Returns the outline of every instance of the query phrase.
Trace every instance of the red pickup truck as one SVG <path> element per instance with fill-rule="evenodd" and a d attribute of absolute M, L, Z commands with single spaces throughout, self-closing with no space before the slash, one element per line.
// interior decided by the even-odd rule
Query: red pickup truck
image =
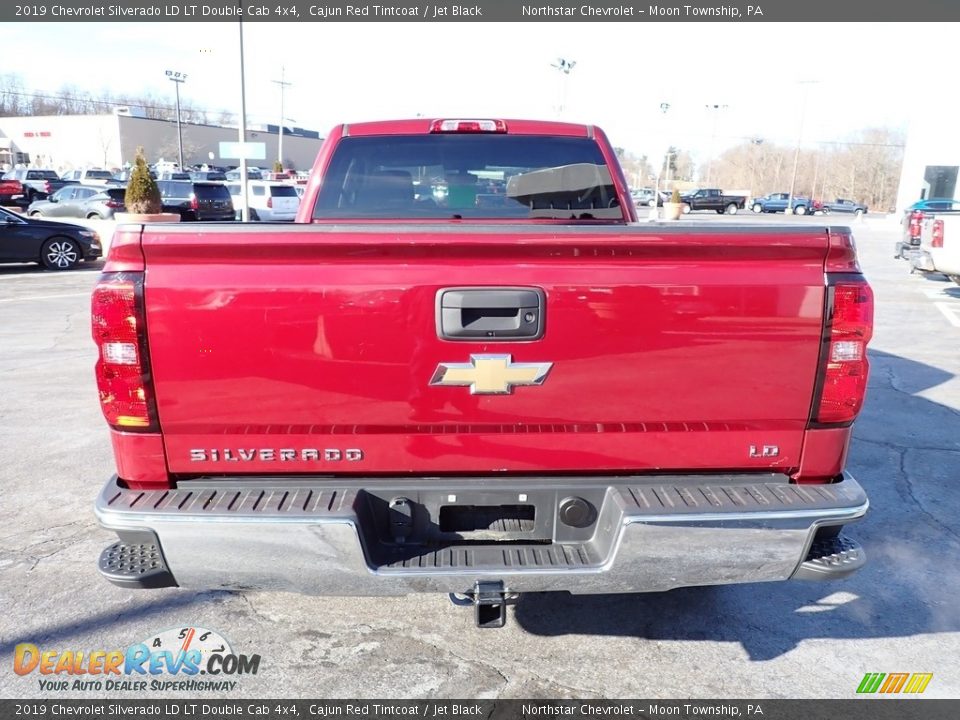
<path fill-rule="evenodd" d="M 524 591 L 633 592 L 727 583 L 843 577 L 864 564 L 863 551 L 840 530 L 867 512 L 867 495 L 844 467 L 853 422 L 864 400 L 873 303 L 847 227 L 637 223 L 627 184 L 604 132 L 592 126 L 512 120 L 414 120 L 339 126 L 324 141 L 295 224 L 126 225 L 118 227 L 92 302 L 93 335 L 101 353 L 95 371 L 118 467 L 95 503 L 98 521 L 121 538 L 102 553 L 99 569 L 111 582 L 126 587 L 273 589 L 346 596 L 442 592 L 475 606 L 479 626 L 502 626 L 505 606 Z"/>
<path fill-rule="evenodd" d="M 24 187 L 19 180 L 0 177 L 0 207 L 5 206 L 10 206 L 16 204 L 21 204 L 25 197 Z"/>

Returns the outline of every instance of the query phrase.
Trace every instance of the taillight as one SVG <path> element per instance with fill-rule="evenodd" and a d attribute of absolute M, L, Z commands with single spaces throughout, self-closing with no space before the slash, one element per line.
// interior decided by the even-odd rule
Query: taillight
<path fill-rule="evenodd" d="M 119 202 L 111 200 L 106 201 L 105 206 L 112 209 L 122 208 L 123 204 Z"/>
<path fill-rule="evenodd" d="M 855 240 L 849 230 L 843 228 L 836 230 L 831 229 L 828 233 L 828 248 L 827 255 L 824 265 L 824 270 L 828 273 L 860 273 L 861 269 L 859 265 Z"/>
<path fill-rule="evenodd" d="M 507 133 L 507 128 L 506 124 L 503 120 L 449 119 L 444 120 L 435 120 L 431 123 L 430 130 L 431 133 Z"/>
<path fill-rule="evenodd" d="M 828 288 L 828 314 L 821 360 L 820 375 L 821 389 L 814 421 L 821 423 L 846 423 L 854 420 L 862 407 L 866 391 L 869 367 L 867 356 L 867 344 L 872 336 L 873 324 L 873 293 L 864 279 L 852 280 L 839 280 Z"/>
<path fill-rule="evenodd" d="M 93 338 L 99 350 L 95 371 L 102 411 L 108 423 L 117 430 L 157 431 L 157 423 L 147 356 L 142 290 L 143 274 L 134 272 L 104 273 L 93 291 L 91 309 Z"/>
<path fill-rule="evenodd" d="M 944 224 L 942 219 L 935 219 L 933 222 L 931 240 L 931 247 L 938 248 L 943 248 L 944 232 Z"/>
<path fill-rule="evenodd" d="M 44 192 L 48 194 L 52 193 L 52 188 L 51 184 L 49 180 L 45 180 L 44 183 Z"/>
<path fill-rule="evenodd" d="M 919 238 L 921 233 L 921 226 L 924 216 L 922 211 L 916 210 L 911 213 L 909 220 L 909 233 L 912 238 Z"/>
<path fill-rule="evenodd" d="M 266 201 L 266 205 L 268 209 L 273 207 L 273 201 L 272 196 L 269 196 Z"/>
<path fill-rule="evenodd" d="M 198 200 L 195 193 L 191 193 L 190 200 L 190 207 L 193 211 L 199 209 L 199 205 Z"/>

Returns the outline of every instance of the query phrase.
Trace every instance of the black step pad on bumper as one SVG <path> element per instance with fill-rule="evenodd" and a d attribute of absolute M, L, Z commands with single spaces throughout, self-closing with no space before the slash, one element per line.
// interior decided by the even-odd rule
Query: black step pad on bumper
<path fill-rule="evenodd" d="M 830 580 L 842 578 L 852 574 L 861 568 L 866 563 L 866 556 L 861 546 L 855 541 L 841 534 L 831 538 L 817 539 L 812 545 L 806 559 L 800 566 L 792 579 L 811 580 Z"/>
<path fill-rule="evenodd" d="M 154 537 L 152 542 L 116 542 L 103 550 L 99 559 L 99 570 L 108 581 L 117 586 L 130 589 L 152 589 L 178 586 L 167 567 L 158 543 Z"/>

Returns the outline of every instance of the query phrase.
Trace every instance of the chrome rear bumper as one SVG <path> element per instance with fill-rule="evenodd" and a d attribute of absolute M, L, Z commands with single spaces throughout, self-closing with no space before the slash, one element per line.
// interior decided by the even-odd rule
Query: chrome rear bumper
<path fill-rule="evenodd" d="M 189 588 L 274 589 L 321 595 L 360 596 L 402 595 L 417 592 L 469 593 L 479 581 L 500 581 L 509 592 L 564 590 L 576 593 L 647 592 L 690 586 L 842 576 L 862 566 L 862 554 L 845 555 L 842 564 L 820 562 L 813 574 L 805 561 L 815 542 L 822 547 L 838 527 L 862 518 L 869 505 L 864 491 L 850 475 L 830 485 L 791 485 L 783 475 L 754 475 L 581 478 L 523 478 L 331 480 L 215 479 L 188 482 L 169 490 L 130 490 L 111 479 L 97 498 L 96 514 L 100 524 L 134 545 L 120 550 L 120 571 L 104 575 L 124 586 L 158 586 L 124 577 L 123 563 L 136 553 L 169 574 L 167 584 Z M 416 529 L 397 529 L 391 499 L 405 498 L 424 533 L 440 528 L 440 508 L 533 506 L 537 518 L 514 532 L 480 532 L 418 542 L 403 537 Z M 593 522 L 583 529 L 565 524 L 558 514 L 564 498 L 581 497 L 591 505 Z"/>
<path fill-rule="evenodd" d="M 937 267 L 929 251 L 915 249 L 908 257 L 912 270 L 918 270 L 924 272 L 937 272 Z"/>

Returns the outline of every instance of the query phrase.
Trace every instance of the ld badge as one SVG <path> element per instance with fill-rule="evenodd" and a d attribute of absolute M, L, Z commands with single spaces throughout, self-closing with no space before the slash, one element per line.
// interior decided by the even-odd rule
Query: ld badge
<path fill-rule="evenodd" d="M 511 355 L 493 354 L 472 354 L 469 363 L 439 363 L 429 385 L 452 386 L 469 386 L 471 394 L 510 394 L 515 385 L 542 385 L 552 367 L 552 363 L 513 363 Z"/>

